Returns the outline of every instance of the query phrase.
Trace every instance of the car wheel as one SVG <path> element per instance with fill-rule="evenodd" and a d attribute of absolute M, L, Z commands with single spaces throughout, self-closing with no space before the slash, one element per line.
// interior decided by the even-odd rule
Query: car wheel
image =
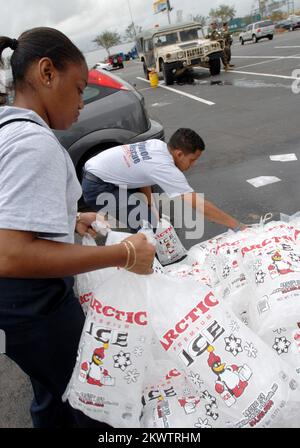
<path fill-rule="evenodd" d="M 293 26 L 290 26 L 289 31 L 294 31 L 294 30 Z"/>
<path fill-rule="evenodd" d="M 120 66 L 121 70 L 122 69 L 124 68 L 124 64 L 122 63 Z"/>
<path fill-rule="evenodd" d="M 273 40 L 273 37 L 275 36 L 271 35 L 267 37 L 270 39 L 268 40 Z"/>
<path fill-rule="evenodd" d="M 172 70 L 169 66 L 168 68 L 168 64 L 162 63 L 162 67 L 163 77 L 166 85 L 172 85 L 174 82 L 174 78 Z"/>
<path fill-rule="evenodd" d="M 147 66 L 145 62 L 143 62 L 143 69 L 145 76 L 146 79 L 149 80 L 149 72 Z"/>
<path fill-rule="evenodd" d="M 242 37 L 241 39 L 240 37 L 240 42 L 242 46 L 243 44 L 244 46 L 245 42 Z"/>
<path fill-rule="evenodd" d="M 221 70 L 221 65 L 220 58 L 218 58 L 216 59 L 210 60 L 209 65 L 210 75 L 213 76 L 219 75 Z"/>
<path fill-rule="evenodd" d="M 255 35 L 252 36 L 252 41 L 253 43 L 257 43 L 258 41 L 257 36 Z"/>

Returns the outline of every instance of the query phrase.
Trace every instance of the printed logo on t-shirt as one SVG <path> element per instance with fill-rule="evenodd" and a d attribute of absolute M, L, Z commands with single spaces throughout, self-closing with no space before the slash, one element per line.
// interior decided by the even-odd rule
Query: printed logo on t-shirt
<path fill-rule="evenodd" d="M 124 154 L 124 158 L 128 167 L 129 167 L 133 164 L 137 164 L 141 162 L 141 161 L 152 160 L 152 158 L 149 154 L 148 150 L 146 148 L 146 143 L 144 142 L 140 142 L 142 143 L 138 143 L 129 145 L 124 145 L 123 148 Z"/>

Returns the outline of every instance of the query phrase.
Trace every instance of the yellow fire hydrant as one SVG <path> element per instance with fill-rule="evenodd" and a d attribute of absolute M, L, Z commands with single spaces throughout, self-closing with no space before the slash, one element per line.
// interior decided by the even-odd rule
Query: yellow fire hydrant
<path fill-rule="evenodd" d="M 157 72 L 153 69 L 152 69 L 149 74 L 149 79 L 151 87 L 156 88 L 158 86 L 159 82 L 159 80 Z"/>

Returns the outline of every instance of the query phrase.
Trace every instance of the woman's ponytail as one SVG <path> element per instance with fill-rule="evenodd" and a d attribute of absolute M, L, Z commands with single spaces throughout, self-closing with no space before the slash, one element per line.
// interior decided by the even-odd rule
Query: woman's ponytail
<path fill-rule="evenodd" d="M 9 38 L 10 37 L 1 36 L 0 39 L 0 67 L 3 67 L 4 63 L 3 59 L 2 58 L 2 54 L 5 49 L 9 48 L 15 51 L 18 45 L 18 40 Z"/>

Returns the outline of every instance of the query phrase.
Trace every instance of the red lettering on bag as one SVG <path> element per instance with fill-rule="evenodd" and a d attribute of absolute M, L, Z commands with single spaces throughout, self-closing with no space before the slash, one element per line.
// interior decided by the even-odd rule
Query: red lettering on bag
<path fill-rule="evenodd" d="M 145 312 L 140 312 L 136 313 L 134 318 L 135 322 L 139 325 L 147 325 L 147 313 Z M 145 317 L 145 320 L 143 320 L 140 318 Z"/>
<path fill-rule="evenodd" d="M 211 291 L 206 297 L 205 296 L 204 303 L 209 307 L 213 307 L 219 304 L 219 302 L 213 294 Z M 215 300 L 211 300 L 212 297 Z"/>
<path fill-rule="evenodd" d="M 91 298 L 93 297 L 93 293 L 91 292 L 81 295 L 80 296 L 80 303 L 82 306 L 82 304 L 90 302 Z"/>
<path fill-rule="evenodd" d="M 102 305 L 98 300 L 94 299 L 93 299 L 90 304 L 90 307 L 95 311 L 97 312 L 95 313 L 101 314 L 102 310 L 101 312 Z"/>
<path fill-rule="evenodd" d="M 180 334 L 184 332 L 188 327 L 188 325 L 185 321 L 185 319 L 182 320 L 176 324 L 175 329 L 176 332 Z M 183 323 L 184 325 L 184 326 L 182 329 L 181 326 Z"/>
<path fill-rule="evenodd" d="M 170 348 L 174 341 L 179 335 L 174 332 L 174 330 L 169 330 L 163 337 L 167 342 L 168 343 L 167 345 L 164 341 L 160 341 L 161 344 L 166 351 Z"/>
<path fill-rule="evenodd" d="M 114 318 L 120 321 L 132 324 L 143 325 L 141 326 L 147 325 L 147 313 L 143 311 L 138 312 L 124 311 L 118 310 L 111 306 L 107 305 L 103 306 L 100 301 L 95 299 L 90 300 L 90 307 L 98 314 L 103 314 L 104 316 Z"/>
<path fill-rule="evenodd" d="M 161 238 L 165 235 L 171 232 L 172 231 L 172 227 L 170 227 L 166 229 L 162 232 L 161 233 L 156 235 L 156 238 Z"/>
<path fill-rule="evenodd" d="M 282 240 L 288 242 L 292 242 L 294 243 L 293 239 L 291 237 L 284 235 L 283 236 L 277 237 L 271 237 L 273 238 L 263 240 L 260 244 L 251 245 L 247 247 L 243 247 L 241 250 L 242 255 L 244 256 L 245 254 L 246 253 L 256 249 L 259 249 L 264 247 L 275 242 L 276 243 L 280 243 Z"/>
<path fill-rule="evenodd" d="M 105 306 L 103 309 L 103 314 L 107 317 L 113 317 L 114 315 L 114 308 L 110 306 Z M 112 312 L 112 313 L 109 314 L 109 310 L 113 311 Z"/>
<path fill-rule="evenodd" d="M 197 320 L 201 316 L 196 314 L 197 310 L 201 311 L 201 314 L 204 314 L 208 312 L 210 308 L 217 306 L 220 303 L 211 291 L 210 293 L 206 295 L 203 301 L 199 302 L 197 306 L 190 311 L 187 315 L 176 324 L 174 329 L 169 330 L 162 338 L 160 341 L 161 344 L 166 351 L 169 350 L 175 340 L 176 339 L 189 328 L 190 325 Z"/>
<path fill-rule="evenodd" d="M 126 322 L 129 323 L 133 323 L 133 321 L 134 313 L 132 312 L 128 312 L 127 314 L 127 318 Z"/>

